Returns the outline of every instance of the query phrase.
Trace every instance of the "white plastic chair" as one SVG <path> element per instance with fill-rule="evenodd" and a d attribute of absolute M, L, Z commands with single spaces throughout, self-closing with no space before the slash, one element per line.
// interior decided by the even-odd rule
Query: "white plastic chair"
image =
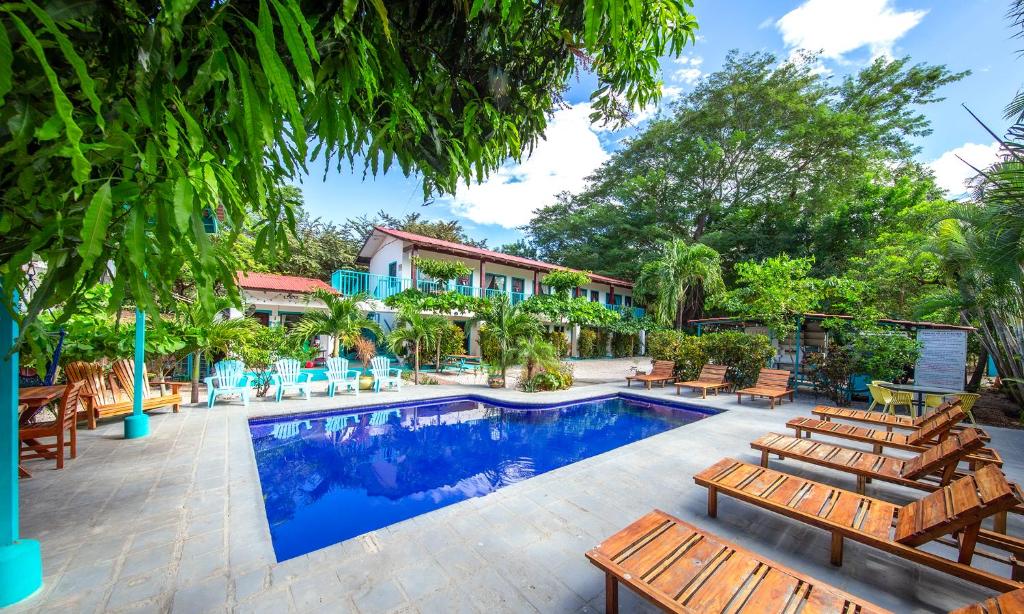
<path fill-rule="evenodd" d="M 276 386 L 276 400 L 280 402 L 285 391 L 294 390 L 304 395 L 306 400 L 310 400 L 310 381 L 312 376 L 310 373 L 301 371 L 301 363 L 294 359 L 281 359 L 275 362 L 275 371 L 273 378 L 272 385 Z"/>
<path fill-rule="evenodd" d="M 343 392 L 353 392 L 357 397 L 360 391 L 359 386 L 359 378 L 361 374 L 360 370 L 349 369 L 349 363 L 347 359 L 339 357 L 332 357 L 327 359 L 326 364 L 327 369 L 326 374 L 328 381 L 328 396 L 331 397 L 335 396 L 336 389 L 340 385 Z"/>
<path fill-rule="evenodd" d="M 400 390 L 402 381 L 400 369 L 390 367 L 390 359 L 380 356 L 376 356 L 371 361 L 371 369 L 374 379 L 374 387 L 375 391 L 380 392 L 381 388 L 386 385 L 389 389 Z"/>

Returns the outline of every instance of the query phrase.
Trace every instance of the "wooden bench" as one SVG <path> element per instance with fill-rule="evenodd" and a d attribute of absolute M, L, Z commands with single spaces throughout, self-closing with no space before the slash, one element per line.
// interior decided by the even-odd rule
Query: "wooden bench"
<path fill-rule="evenodd" d="M 774 409 L 775 401 L 788 395 L 791 403 L 794 399 L 794 390 L 789 387 L 790 372 L 786 370 L 769 369 L 765 368 L 760 370 L 758 378 L 754 386 L 737 391 L 737 403 L 741 403 L 743 394 L 753 398 L 762 397 L 770 399 L 770 409 Z"/>
<path fill-rule="evenodd" d="M 645 383 L 647 389 L 651 389 L 652 383 L 659 382 L 663 388 L 666 383 L 673 381 L 675 378 L 673 374 L 675 365 L 673 361 L 663 360 L 654 360 L 651 373 L 639 373 L 634 375 L 626 376 L 627 387 L 630 387 L 631 381 L 635 380 L 640 381 Z"/>
<path fill-rule="evenodd" d="M 659 510 L 655 509 L 585 554 L 587 558 L 606 574 L 606 613 L 618 612 L 618 584 L 622 583 L 666 611 L 709 614 L 740 611 L 734 604 L 743 604 L 743 613 L 819 612 L 879 614 L 887 611 L 824 583 L 774 562 Z"/>
<path fill-rule="evenodd" d="M 726 382 L 727 366 L 707 364 L 702 367 L 700 374 L 696 380 L 675 383 L 677 395 L 681 393 L 681 388 L 685 387 L 694 390 L 700 389 L 703 398 L 705 400 L 708 389 L 712 389 L 717 397 L 719 389 L 728 388 L 730 384 Z"/>
<path fill-rule="evenodd" d="M 882 454 L 885 448 L 922 453 L 948 437 L 952 426 L 960 422 L 966 416 L 960 407 L 954 405 L 944 411 L 932 414 L 917 430 L 906 434 L 883 430 L 866 428 L 844 423 L 818 420 L 806 417 L 795 418 L 788 421 L 787 426 L 793 429 L 796 437 L 810 438 L 813 433 L 861 443 L 871 444 L 876 454 Z M 964 458 L 974 469 L 979 464 L 995 464 L 1001 467 L 1003 462 L 999 453 L 990 448 L 982 448 Z"/>
<path fill-rule="evenodd" d="M 902 506 L 729 458 L 725 458 L 693 477 L 696 483 L 708 489 L 708 516 L 715 517 L 718 511 L 717 494 L 721 493 L 831 533 L 831 563 L 842 565 L 844 540 L 849 539 L 998 591 L 1008 591 L 1023 588 L 1024 568 L 1017 560 L 1024 551 L 1024 540 L 980 529 L 984 518 L 1004 512 L 1020 503 L 1019 494 L 997 467 L 989 465 L 980 468 L 975 475 L 961 478 L 906 505 Z M 970 565 L 976 552 L 981 556 L 1010 565 L 1010 578 Z M 928 542 L 954 547 L 958 554 L 952 559 L 918 548 Z M 1005 557 L 996 551 L 976 549 L 978 544 L 993 547 L 1009 555 Z"/>
<path fill-rule="evenodd" d="M 72 362 L 66 366 L 65 372 L 69 382 L 83 381 L 82 397 L 85 401 L 88 427 L 95 430 L 98 419 L 131 413 L 133 409 L 134 381 L 134 361 L 129 359 L 114 361 L 110 374 L 105 374 L 103 366 L 98 363 Z M 171 405 L 174 412 L 178 413 L 181 400 L 179 389 L 181 384 L 177 382 L 150 382 L 143 386 L 143 410 L 147 411 L 161 407 Z M 154 391 L 149 386 L 168 386 L 171 392 Z"/>
<path fill-rule="evenodd" d="M 814 408 L 811 413 L 826 421 L 837 419 L 865 423 L 885 428 L 890 431 L 894 428 L 906 430 L 915 430 L 919 428 L 922 422 L 945 406 L 940 406 L 934 411 L 916 417 L 891 415 L 887 413 L 819 405 Z M 971 427 L 978 431 L 983 440 L 990 441 L 990 436 L 982 429 Z M 958 431 L 969 426 L 959 425 L 951 430 Z"/>
<path fill-rule="evenodd" d="M 873 479 L 927 491 L 933 491 L 962 475 L 956 472 L 959 462 L 973 452 L 981 448 L 983 443 L 974 431 L 967 430 L 960 434 L 949 438 L 909 459 L 872 453 L 867 451 L 773 433 L 767 434 L 751 443 L 751 448 L 761 452 L 761 465 L 767 468 L 769 455 L 774 454 L 782 458 L 789 458 L 857 476 L 857 491 L 863 493 L 867 481 Z"/>

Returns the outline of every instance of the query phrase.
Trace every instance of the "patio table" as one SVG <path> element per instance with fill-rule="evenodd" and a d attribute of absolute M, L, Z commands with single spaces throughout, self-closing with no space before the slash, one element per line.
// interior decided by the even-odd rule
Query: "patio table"
<path fill-rule="evenodd" d="M 962 390 L 958 390 L 933 386 L 921 386 L 910 384 L 882 384 L 882 387 L 895 391 L 912 392 L 915 396 L 915 404 L 917 407 L 919 416 L 922 412 L 924 403 L 924 395 L 929 394 L 933 394 L 948 395 L 962 392 Z"/>
<path fill-rule="evenodd" d="M 55 386 L 47 386 L 27 387 L 19 389 L 19 427 L 29 425 L 40 411 L 50 403 L 62 397 L 66 389 L 66 385 L 57 385 Z M 19 463 L 19 477 L 30 478 L 31 474 Z M 30 445 L 38 445 L 37 440 L 25 440 Z M 20 456 L 20 440 L 19 442 L 19 458 Z"/>

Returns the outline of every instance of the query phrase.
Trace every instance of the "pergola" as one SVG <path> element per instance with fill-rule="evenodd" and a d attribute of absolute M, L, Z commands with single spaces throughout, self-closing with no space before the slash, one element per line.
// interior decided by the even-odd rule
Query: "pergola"
<path fill-rule="evenodd" d="M 18 381 L 19 355 L 14 348 L 19 334 L 18 323 L 13 314 L 0 306 L 0 413 L 3 417 L 0 421 L 0 607 L 13 604 L 31 595 L 42 586 L 43 569 L 39 541 L 21 538 L 19 531 L 19 476 L 18 404 L 19 394 Z M 137 308 L 135 322 L 135 339 L 134 354 L 135 370 L 133 400 L 133 412 L 124 419 L 124 435 L 126 439 L 140 438 L 149 435 L 149 418 L 142 410 L 144 377 L 145 313 Z M 17 291 L 7 296 L 14 310 L 19 302 Z"/>

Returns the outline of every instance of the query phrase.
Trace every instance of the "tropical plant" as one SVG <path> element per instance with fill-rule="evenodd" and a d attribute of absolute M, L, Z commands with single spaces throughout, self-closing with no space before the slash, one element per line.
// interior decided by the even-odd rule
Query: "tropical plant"
<path fill-rule="evenodd" d="M 854 335 L 851 345 L 847 353 L 851 356 L 853 367 L 857 373 L 869 374 L 874 379 L 895 382 L 905 381 L 920 356 L 921 344 L 905 333 L 893 331 L 871 330 L 863 330 Z"/>
<path fill-rule="evenodd" d="M 376 345 L 373 341 L 361 336 L 353 342 L 353 349 L 357 358 L 361 362 L 364 374 L 368 371 L 370 363 L 376 355 Z"/>
<path fill-rule="evenodd" d="M 575 288 L 587 285 L 591 280 L 591 275 L 585 272 L 570 270 L 556 270 L 548 273 L 542 278 L 541 283 L 548 286 L 554 290 L 556 294 L 569 298 L 570 292 Z"/>
<path fill-rule="evenodd" d="M 503 380 L 506 378 L 507 368 L 516 364 L 518 357 L 518 348 L 521 342 L 536 335 L 539 331 L 539 324 L 535 318 L 522 307 L 522 303 L 513 304 L 507 294 L 502 293 L 487 301 L 476 315 L 473 322 L 481 324 L 481 339 L 486 335 L 493 345 L 494 355 L 486 360 L 498 368 Z"/>
<path fill-rule="evenodd" d="M 440 316 L 433 316 L 433 323 L 437 328 L 432 344 L 420 346 L 420 363 L 433 362 L 436 370 L 441 363 L 443 357 L 458 354 L 464 353 L 465 336 L 462 328 Z"/>
<path fill-rule="evenodd" d="M 597 334 L 592 328 L 582 328 L 579 335 L 578 344 L 577 342 L 579 356 L 582 358 L 592 358 L 596 356 L 597 340 Z"/>
<path fill-rule="evenodd" d="M 433 259 L 420 257 L 417 256 L 412 259 L 417 271 L 438 282 L 440 286 L 447 286 L 448 282 L 472 274 L 473 269 L 461 261 Z"/>
<path fill-rule="evenodd" d="M 440 333 L 442 324 L 447 324 L 446 320 L 439 316 L 428 316 L 411 309 L 401 310 L 396 319 L 395 327 L 387 337 L 387 341 L 391 349 L 396 355 L 411 352 L 414 364 L 414 383 L 419 383 L 420 355 L 421 347 L 429 346 Z"/>
<path fill-rule="evenodd" d="M 114 304 L 131 295 L 147 313 L 172 300 L 169 282 L 186 265 L 194 276 L 199 303 L 212 312 L 217 284 L 238 298 L 231 244 L 215 252 L 204 224 L 222 211 L 235 232 L 254 217 L 258 252 L 267 254 L 284 245 L 295 214 L 286 200 L 271 198 L 274 187 L 304 174 L 308 160 L 322 156 L 341 172 L 356 158 L 373 174 L 394 167 L 421 176 L 425 194 L 454 191 L 460 180 L 480 179 L 510 158 L 519 159 L 544 133 L 552 102 L 582 67 L 595 76 L 591 102 L 594 118 L 623 123 L 631 110 L 657 102 L 662 89 L 658 57 L 677 55 L 694 39 L 695 20 L 687 11 L 689 0 L 642 2 L 535 2 L 519 0 L 437 4 L 424 12 L 424 4 L 380 0 L 327 3 L 278 0 L 241 7 L 225 2 L 85 3 L 63 11 L 28 0 L 0 5 L 0 126 L 19 126 L 0 132 L 0 228 L 5 236 L 0 256 L 4 309 L 14 312 L 13 290 L 24 288 L 24 265 L 37 256 L 49 265 L 46 280 L 32 296 L 25 316 L 31 321 L 45 308 L 66 300 L 72 303 L 114 266 Z"/>
<path fill-rule="evenodd" d="M 540 335 L 534 335 L 521 340 L 516 348 L 517 361 L 524 365 L 526 379 L 530 380 L 540 370 L 546 370 L 557 367 L 559 360 L 559 355 L 555 346 Z"/>
<path fill-rule="evenodd" d="M 410 288 L 384 298 L 384 304 L 392 308 L 400 310 L 406 308 L 449 315 L 456 313 L 471 313 L 477 311 L 481 303 L 488 299 L 468 295 L 455 291 L 448 291 L 433 293 L 429 293 L 416 289 Z"/>
<path fill-rule="evenodd" d="M 558 357 L 567 357 L 570 353 L 570 341 L 566 333 L 556 330 L 552 330 L 544 333 L 543 338 L 552 345 Z"/>
<path fill-rule="evenodd" d="M 381 327 L 358 306 L 369 298 L 364 292 L 346 297 L 332 291 L 318 289 L 310 294 L 310 300 L 318 300 L 324 303 L 326 311 L 318 309 L 307 311 L 292 329 L 292 333 L 307 341 L 318 335 L 331 335 L 334 339 L 331 356 L 339 357 L 341 347 L 350 348 L 363 336 L 363 330 L 368 330 L 379 336 L 383 335 Z"/>
<path fill-rule="evenodd" d="M 680 378 L 695 379 L 704 364 L 710 363 L 729 366 L 728 379 L 737 386 L 747 386 L 753 384 L 762 368 L 766 367 L 775 354 L 775 350 L 767 336 L 728 331 L 709 333 L 699 336 L 689 335 L 682 331 L 663 330 L 650 332 L 647 339 L 649 353 L 654 360 L 671 360 L 675 362 L 675 374 Z"/>
<path fill-rule="evenodd" d="M 805 360 L 811 371 L 815 390 L 824 394 L 833 402 L 843 407 L 848 404 L 847 392 L 849 388 L 850 379 L 857 371 L 855 364 L 855 359 L 848 346 L 830 342 L 827 352 L 814 352 L 807 354 Z"/>
<path fill-rule="evenodd" d="M 715 302 L 731 313 L 740 317 L 762 322 L 781 340 L 797 329 L 795 316 L 808 312 L 818 305 L 821 299 L 821 281 L 809 276 L 814 261 L 813 257 L 793 259 L 783 253 L 778 256 L 764 259 L 760 262 L 741 262 L 736 267 L 737 287 L 724 294 Z"/>
<path fill-rule="evenodd" d="M 242 339 L 233 344 L 232 351 L 242 359 L 247 369 L 252 375 L 251 381 L 258 397 L 266 396 L 272 382 L 274 365 L 277 360 L 284 358 L 293 358 L 302 362 L 313 357 L 311 349 L 302 337 L 290 333 L 282 326 L 266 327 L 256 323 L 252 331 Z"/>
<path fill-rule="evenodd" d="M 657 323 L 681 329 L 686 321 L 700 314 L 706 298 L 714 298 L 724 290 L 719 254 L 710 247 L 699 243 L 688 245 L 683 239 L 673 239 L 662 244 L 658 257 L 646 263 L 641 270 L 635 290 L 638 295 L 653 298 L 646 304 L 653 305 Z"/>
<path fill-rule="evenodd" d="M 633 356 L 636 351 L 638 340 L 637 335 L 630 333 L 625 333 L 613 332 L 612 337 L 612 355 L 616 357 L 626 357 Z"/>
<path fill-rule="evenodd" d="M 179 302 L 175 311 L 175 316 L 183 332 L 185 340 L 185 351 L 192 353 L 191 394 L 190 402 L 199 403 L 200 368 L 203 358 L 210 360 L 215 356 L 228 354 L 237 346 L 244 344 L 255 333 L 264 327 L 251 317 L 228 318 L 224 312 L 233 305 L 229 298 L 218 298 L 215 303 L 216 311 L 211 312 L 197 300 L 190 303 Z"/>

